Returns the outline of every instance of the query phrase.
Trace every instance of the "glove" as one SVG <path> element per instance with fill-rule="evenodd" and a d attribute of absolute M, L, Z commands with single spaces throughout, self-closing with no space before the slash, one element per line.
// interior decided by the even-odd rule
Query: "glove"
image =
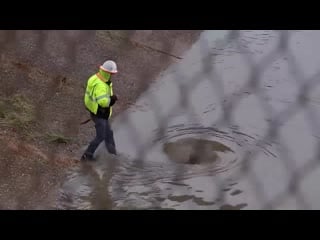
<path fill-rule="evenodd" d="M 118 99 L 116 95 L 114 95 L 110 97 L 110 106 L 113 106 Z"/>

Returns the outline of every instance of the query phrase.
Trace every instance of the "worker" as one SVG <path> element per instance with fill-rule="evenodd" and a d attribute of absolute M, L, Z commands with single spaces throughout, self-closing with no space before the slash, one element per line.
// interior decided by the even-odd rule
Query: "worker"
<path fill-rule="evenodd" d="M 100 66 L 99 72 L 90 77 L 87 82 L 85 95 L 84 97 L 84 101 L 86 109 L 90 112 L 90 116 L 95 124 L 96 136 L 91 142 L 81 158 L 82 161 L 87 160 L 89 161 L 94 160 L 93 155 L 95 151 L 103 140 L 109 153 L 116 155 L 116 148 L 113 133 L 109 123 L 109 120 L 112 114 L 112 106 L 117 102 L 117 96 L 113 94 L 113 90 L 112 86 L 111 77 L 112 75 L 117 73 L 117 66 L 115 62 L 110 60 L 104 62 L 102 66 Z"/>

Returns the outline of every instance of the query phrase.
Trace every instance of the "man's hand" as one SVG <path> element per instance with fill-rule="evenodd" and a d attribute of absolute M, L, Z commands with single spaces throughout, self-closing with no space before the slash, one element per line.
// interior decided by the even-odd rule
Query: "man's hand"
<path fill-rule="evenodd" d="M 113 106 L 118 99 L 116 95 L 114 95 L 110 97 L 110 106 Z"/>

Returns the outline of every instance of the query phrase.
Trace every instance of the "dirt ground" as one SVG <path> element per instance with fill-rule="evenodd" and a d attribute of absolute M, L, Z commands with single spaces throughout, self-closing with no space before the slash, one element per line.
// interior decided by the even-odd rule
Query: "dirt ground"
<path fill-rule="evenodd" d="M 39 209 L 51 188 L 56 186 L 65 170 L 79 162 L 81 150 L 94 136 L 94 128 L 92 122 L 80 126 L 80 122 L 87 119 L 88 115 L 83 106 L 83 97 L 84 85 L 87 79 L 98 70 L 99 65 L 108 59 L 113 59 L 118 63 L 119 73 L 113 79 L 115 93 L 119 100 L 113 110 L 115 116 L 130 106 L 157 76 L 171 64 L 179 61 L 185 52 L 199 36 L 201 31 L 160 30 L 156 31 L 66 31 L 0 31 L 0 48 L 1 52 L 0 79 L 1 88 L 0 93 L 0 170 L 1 174 L 0 183 L 0 209 Z"/>

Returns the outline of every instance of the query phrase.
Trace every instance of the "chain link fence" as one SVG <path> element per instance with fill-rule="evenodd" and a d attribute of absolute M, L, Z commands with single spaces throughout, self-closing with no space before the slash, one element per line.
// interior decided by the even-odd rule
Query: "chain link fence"
<path fill-rule="evenodd" d="M 280 209 L 284 208 L 303 209 L 320 208 L 316 201 L 320 192 L 316 190 L 319 162 L 318 79 L 317 58 L 311 55 L 318 52 L 314 44 L 320 34 L 316 31 L 203 31 L 189 52 L 177 51 L 180 42 L 173 38 L 150 44 L 154 31 L 145 31 L 139 39 L 141 31 L 0 31 L 1 51 L 1 86 L 0 125 L 4 134 L 1 138 L 3 149 L 1 167 L 4 173 L 15 172 L 19 164 L 30 156 L 38 158 L 28 170 L 29 178 L 22 178 L 25 184 L 11 181 L 22 194 L 16 194 L 17 204 L 12 208 L 23 208 L 27 201 L 25 197 L 44 190 L 43 176 L 50 175 L 41 168 L 48 163 L 57 168 L 57 153 L 69 151 L 68 156 L 79 157 L 78 153 L 94 136 L 94 126 L 79 127 L 80 120 L 88 116 L 83 107 L 82 100 L 84 92 L 83 87 L 88 77 L 96 71 L 99 64 L 109 58 L 118 61 L 121 70 L 121 60 L 136 53 L 137 49 L 149 56 L 150 66 L 135 63 L 137 67 L 126 69 L 114 81 L 114 92 L 119 95 L 123 105 L 115 107 L 116 117 L 113 123 L 126 129 L 126 139 L 115 131 L 117 145 L 121 148 L 124 140 L 130 142 L 135 149 L 135 156 L 128 166 L 119 161 L 120 169 L 114 176 L 119 187 L 117 191 L 127 192 L 119 198 L 129 198 L 128 188 L 134 188 L 134 184 L 150 186 L 149 191 L 155 193 L 152 208 L 174 208 L 191 209 L 200 207 L 218 209 Z M 98 184 L 92 201 L 91 208 L 111 208 L 107 198 L 101 192 L 108 187 Z M 151 172 L 149 152 L 159 144 L 169 162 L 155 162 Z M 129 91 L 144 93 L 152 79 L 158 79 L 149 95 L 141 95 L 135 105 L 136 96 L 130 96 Z M 149 127 L 149 117 L 143 117 L 146 110 L 153 118 L 152 131 L 156 133 L 152 139 L 146 138 L 143 131 Z M 9 189 L 10 182 L 3 173 L 1 185 L 3 189 Z M 25 117 L 29 114 L 26 104 L 29 100 L 34 108 L 30 119 Z M 119 113 L 132 105 L 136 115 Z M 163 64 L 155 67 L 151 62 L 151 54 L 157 54 L 156 61 Z M 22 161 L 6 161 L 17 158 L 11 152 L 20 155 L 23 150 Z M 8 133 L 13 129 L 18 132 L 18 139 Z M 105 41 L 113 46 L 104 51 Z M 9 113 L 15 106 L 20 114 Z M 14 98 L 21 95 L 27 98 L 18 101 Z M 131 120 L 139 114 L 143 116 L 138 120 Z M 48 147 L 46 154 L 39 150 Z M 113 177 L 108 177 L 106 181 L 111 182 Z M 125 83 L 120 83 L 122 78 L 126 78 Z M 187 187 L 183 192 L 179 186 Z M 60 164 L 71 163 L 66 160 Z"/>

